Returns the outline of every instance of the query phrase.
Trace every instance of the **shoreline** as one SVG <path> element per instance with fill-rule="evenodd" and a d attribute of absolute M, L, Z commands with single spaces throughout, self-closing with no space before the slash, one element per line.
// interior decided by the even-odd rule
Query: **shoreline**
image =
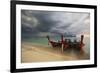
<path fill-rule="evenodd" d="M 74 51 L 65 51 L 62 53 L 60 48 L 53 48 L 50 46 L 45 46 L 34 44 L 27 42 L 22 42 L 21 57 L 21 62 L 24 63 L 39 62 L 45 62 L 60 61 L 67 61 L 82 60 L 88 60 L 89 58 L 87 54 L 85 54 L 85 53 L 80 55 L 78 54 Z"/>

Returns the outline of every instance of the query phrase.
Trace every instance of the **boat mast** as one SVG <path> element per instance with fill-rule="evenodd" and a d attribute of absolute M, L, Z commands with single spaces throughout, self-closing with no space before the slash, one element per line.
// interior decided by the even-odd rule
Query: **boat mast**
<path fill-rule="evenodd" d="M 62 46 L 61 50 L 63 53 L 64 47 L 64 42 L 63 35 L 61 35 L 61 45 L 62 43 L 61 47 Z"/>

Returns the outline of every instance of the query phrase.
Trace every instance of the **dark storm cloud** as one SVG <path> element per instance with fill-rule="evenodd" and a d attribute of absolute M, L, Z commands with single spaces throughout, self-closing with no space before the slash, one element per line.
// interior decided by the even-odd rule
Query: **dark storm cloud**
<path fill-rule="evenodd" d="M 90 18 L 89 13 L 80 13 L 64 12 L 44 11 L 28 10 L 21 10 L 21 16 L 22 32 L 22 37 L 32 37 L 45 36 L 51 33 L 65 33 L 69 32 L 73 34 L 77 34 L 75 35 L 86 32 L 90 33 L 89 32 L 90 28 L 89 24 L 90 24 L 89 22 Z"/>
<path fill-rule="evenodd" d="M 40 34 L 38 33 L 45 32 L 50 32 L 51 28 L 55 26 L 56 23 L 57 25 L 58 21 L 54 21 L 50 16 L 53 14 L 51 12 L 47 12 L 46 10 L 46 12 L 42 11 L 36 11 L 26 10 L 22 10 L 21 12 L 22 16 L 21 14 L 21 20 L 22 24 L 21 22 L 22 26 L 22 34 L 26 34 L 28 36 L 36 36 Z M 29 35 L 30 34 L 32 35 Z"/>
<path fill-rule="evenodd" d="M 57 26 L 52 28 L 53 31 L 55 31 L 55 30 L 61 33 L 64 33 L 69 32 L 73 34 L 77 34 L 76 35 L 81 33 L 85 31 L 84 30 L 88 29 L 87 30 L 89 31 L 86 32 L 89 32 L 90 28 L 89 30 L 90 25 L 89 26 L 90 22 L 89 24 L 90 20 L 89 22 L 90 18 L 89 13 L 79 13 L 65 12 L 61 12 L 63 13 L 59 12 L 57 13 L 53 16 L 54 20 L 56 20 L 60 21 L 57 25 Z"/>

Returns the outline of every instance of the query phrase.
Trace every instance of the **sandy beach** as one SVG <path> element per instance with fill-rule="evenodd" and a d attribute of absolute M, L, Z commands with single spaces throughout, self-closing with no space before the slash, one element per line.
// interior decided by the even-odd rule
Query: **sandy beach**
<path fill-rule="evenodd" d="M 40 62 L 44 62 L 57 61 L 67 61 L 72 60 L 70 61 L 75 60 L 84 60 L 89 59 L 89 55 L 85 53 L 77 53 L 73 50 L 65 50 L 62 54 L 61 49 L 62 48 L 53 48 L 50 46 L 44 46 L 30 43 L 26 42 L 22 42 L 21 57 L 21 62 L 24 63 Z"/>

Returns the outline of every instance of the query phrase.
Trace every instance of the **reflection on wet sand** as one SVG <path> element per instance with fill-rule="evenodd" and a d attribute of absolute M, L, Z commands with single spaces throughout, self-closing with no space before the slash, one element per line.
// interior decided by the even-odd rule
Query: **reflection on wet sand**
<path fill-rule="evenodd" d="M 80 60 L 85 60 L 89 59 L 89 55 L 87 54 L 83 51 L 77 51 L 72 48 L 73 49 L 68 49 L 63 51 L 65 52 L 61 52 L 61 48 L 53 48 L 50 46 L 46 46 L 38 45 L 34 44 L 34 45 L 30 43 L 22 42 L 22 46 L 21 57 L 21 62 L 24 63 L 40 62 L 44 62 L 55 61 L 65 61 Z"/>

